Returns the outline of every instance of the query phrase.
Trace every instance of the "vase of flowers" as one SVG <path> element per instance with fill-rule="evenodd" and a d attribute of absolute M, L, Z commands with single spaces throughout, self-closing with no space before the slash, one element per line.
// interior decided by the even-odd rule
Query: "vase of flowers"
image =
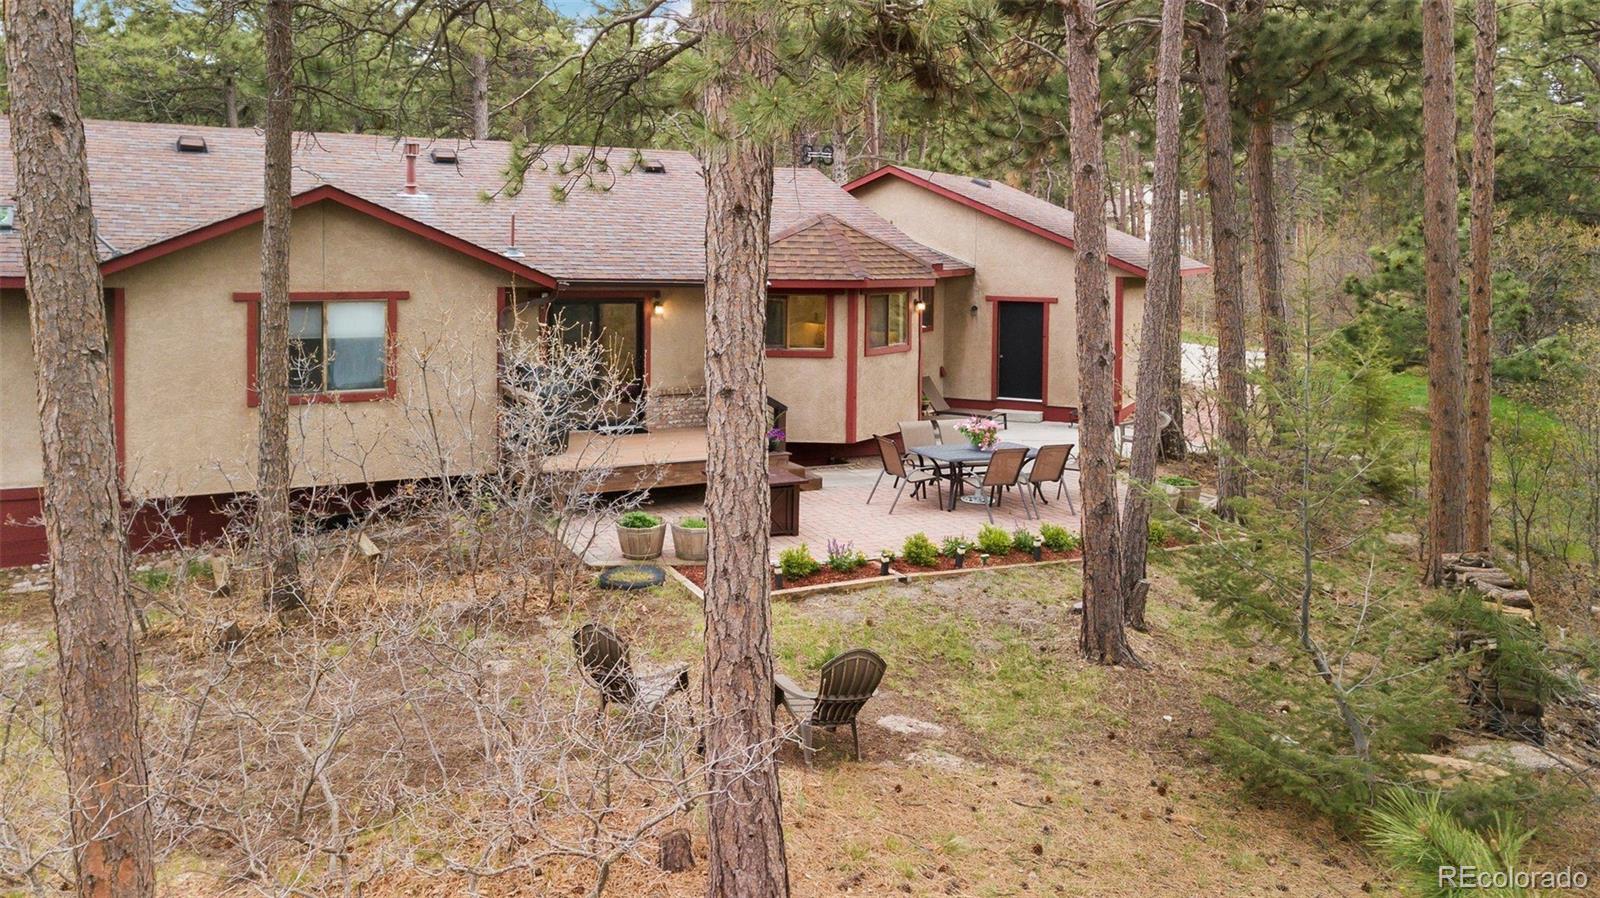
<path fill-rule="evenodd" d="M 982 451 L 992 450 L 998 441 L 1000 428 L 999 423 L 993 419 L 973 416 L 967 419 L 957 426 L 957 431 L 965 437 L 974 449 Z"/>

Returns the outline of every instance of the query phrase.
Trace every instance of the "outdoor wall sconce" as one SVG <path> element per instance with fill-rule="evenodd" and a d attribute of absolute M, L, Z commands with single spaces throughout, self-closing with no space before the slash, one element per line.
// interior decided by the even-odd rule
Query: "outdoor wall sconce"
<path fill-rule="evenodd" d="M 655 317 L 660 317 L 664 316 L 664 303 L 660 300 L 655 300 L 653 304 L 653 313 Z"/>
<path fill-rule="evenodd" d="M 969 308 L 969 314 L 975 317 L 978 314 L 979 308 L 977 304 L 972 304 Z"/>
<path fill-rule="evenodd" d="M 925 312 L 927 308 L 927 304 L 926 301 L 918 299 L 915 304 L 915 310 L 919 313 Z"/>

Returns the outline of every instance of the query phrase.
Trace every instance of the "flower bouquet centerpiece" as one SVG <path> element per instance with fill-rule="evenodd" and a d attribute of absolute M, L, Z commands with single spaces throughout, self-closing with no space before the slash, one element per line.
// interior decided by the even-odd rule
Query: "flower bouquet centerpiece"
<path fill-rule="evenodd" d="M 983 418 L 974 416 L 967 419 L 957 426 L 957 431 L 965 436 L 974 449 L 986 451 L 994 448 L 999 438 L 1000 425 L 996 420 L 989 418 Z"/>

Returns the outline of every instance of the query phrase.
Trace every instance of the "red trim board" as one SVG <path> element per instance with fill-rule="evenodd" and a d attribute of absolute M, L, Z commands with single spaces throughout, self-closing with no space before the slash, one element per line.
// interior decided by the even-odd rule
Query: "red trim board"
<path fill-rule="evenodd" d="M 847 340 L 845 348 L 846 364 L 845 415 L 845 443 L 856 443 L 857 396 L 859 375 L 859 355 L 856 348 L 859 342 L 861 307 L 858 292 L 850 291 L 847 298 Z"/>
<path fill-rule="evenodd" d="M 1001 403 L 998 391 L 999 352 L 998 348 L 1000 304 L 1006 302 L 1027 302 L 1040 304 L 1042 313 L 1041 332 L 1042 352 L 1040 397 L 1039 401 L 1019 400 L 1005 400 L 1007 407 L 1023 410 L 1042 410 L 1048 408 L 1050 360 L 1050 307 L 1058 301 L 1055 297 L 1023 297 L 987 296 L 986 300 L 991 303 L 991 402 Z"/>
<path fill-rule="evenodd" d="M 544 273 L 397 212 L 329 185 L 324 185 L 299 193 L 290 200 L 294 209 L 323 201 L 330 201 L 370 216 L 468 256 L 546 287 L 556 287 L 555 279 Z M 102 273 L 111 274 L 261 222 L 263 215 L 262 208 L 256 208 L 110 259 L 101 264 Z"/>

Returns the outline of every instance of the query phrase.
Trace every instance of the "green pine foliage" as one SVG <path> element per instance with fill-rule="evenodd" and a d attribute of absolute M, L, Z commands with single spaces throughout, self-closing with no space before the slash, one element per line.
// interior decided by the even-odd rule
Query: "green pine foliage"
<path fill-rule="evenodd" d="M 1519 898 L 1528 892 L 1516 885 L 1486 889 L 1465 886 L 1458 880 L 1441 877 L 1441 870 L 1468 868 L 1487 874 L 1508 873 L 1518 868 L 1522 850 L 1533 834 L 1519 825 L 1511 814 L 1498 815 L 1492 824 L 1479 831 L 1466 825 L 1443 803 L 1439 792 L 1418 793 L 1407 789 L 1396 789 L 1385 794 L 1367 817 L 1366 828 L 1368 840 L 1409 876 L 1415 894 L 1427 898 L 1467 898 L 1472 895 L 1487 898 Z"/>

